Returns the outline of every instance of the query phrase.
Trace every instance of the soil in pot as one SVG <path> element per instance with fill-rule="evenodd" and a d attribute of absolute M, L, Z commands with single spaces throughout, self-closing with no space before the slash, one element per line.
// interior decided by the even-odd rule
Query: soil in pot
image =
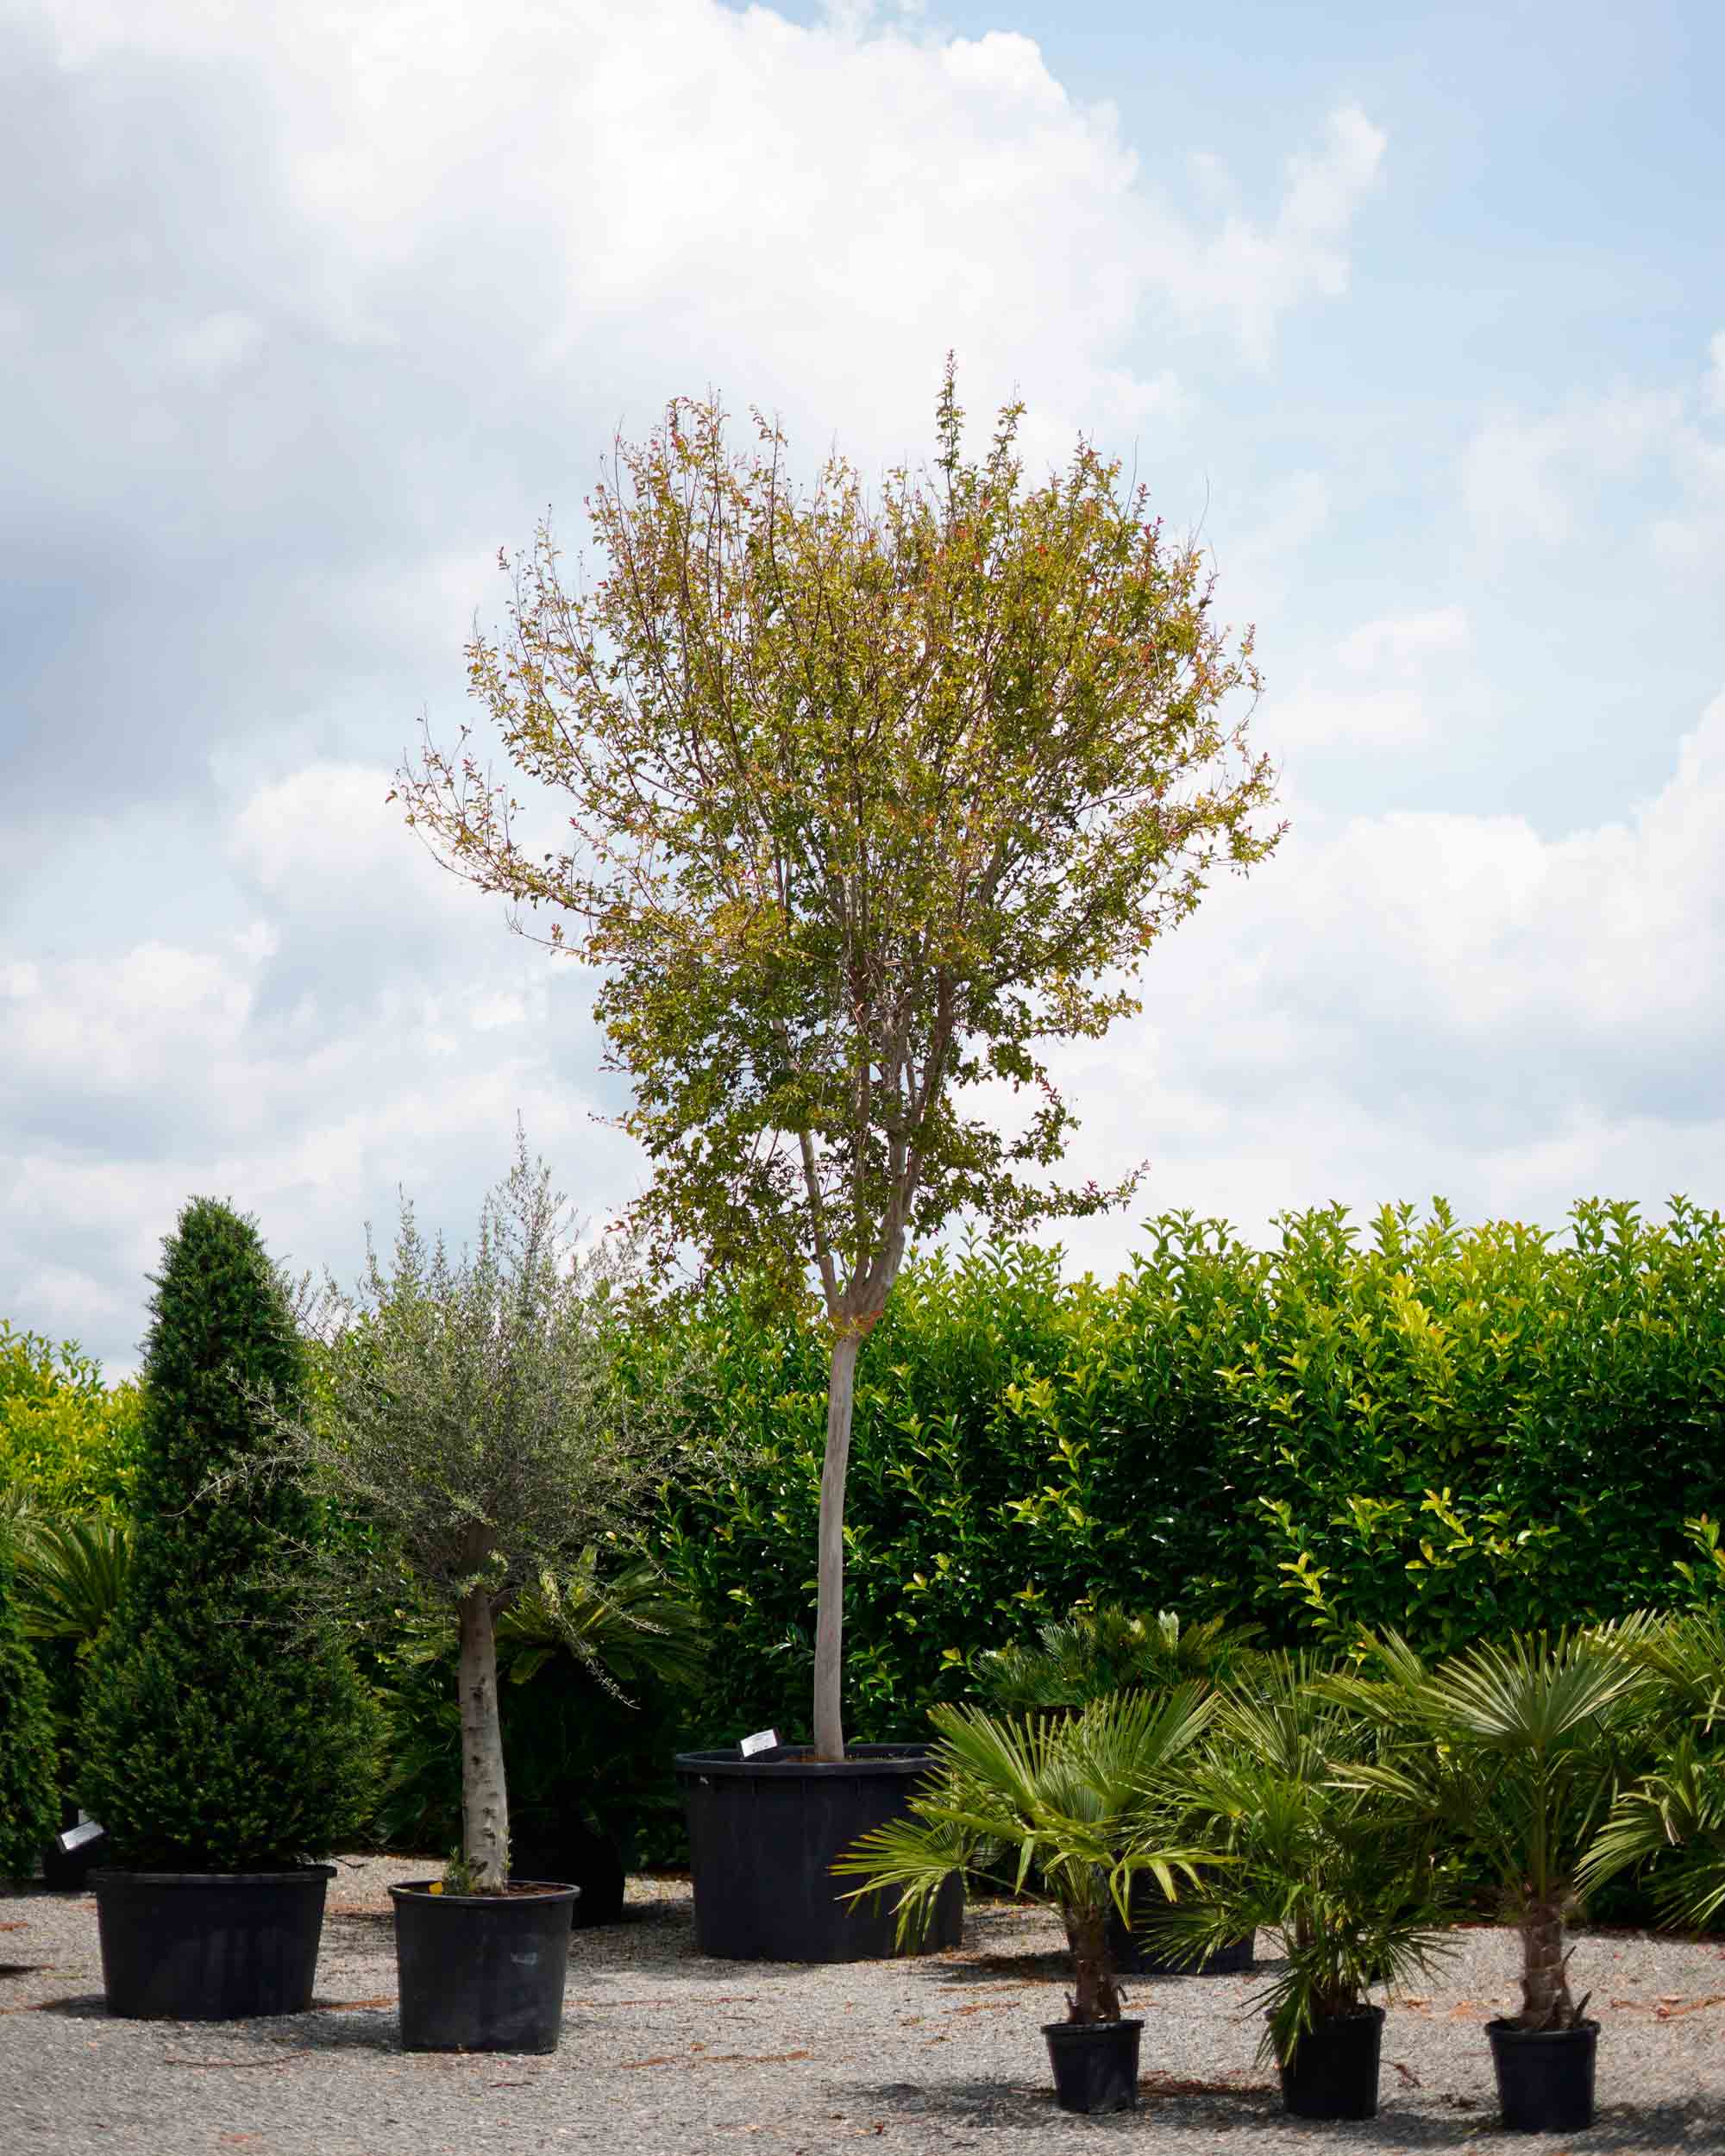
<path fill-rule="evenodd" d="M 1085 2023 L 1064 2021 L 1043 2026 L 1052 2068 L 1057 2104 L 1064 2110 L 1082 2113 L 1103 2113 L 1136 2108 L 1140 2040 L 1144 2024 L 1142 2019 L 1124 2019 L 1115 2021 Z"/>
<path fill-rule="evenodd" d="M 1291 2059 L 1279 2065 L 1285 2109 L 1292 2115 L 1320 2120 L 1368 2119 L 1377 2116 L 1382 2034 L 1386 2009 L 1373 2005 L 1352 2014 L 1319 2022 L 1299 2039 Z"/>
<path fill-rule="evenodd" d="M 881 1892 L 850 1905 L 839 1899 L 856 1882 L 832 1877 L 830 1865 L 865 1833 L 900 1816 L 927 1769 L 928 1752 L 920 1745 L 858 1745 L 840 1762 L 816 1762 L 804 1747 L 775 1747 L 744 1760 L 732 1750 L 680 1754 L 675 1764 L 687 1798 L 698 1952 L 722 1959 L 831 1963 L 887 1959 L 897 1952 L 893 1896 Z M 958 1946 L 963 1935 L 963 1887 L 956 1877 L 942 1890 L 921 1950 L 933 1952 Z"/>
<path fill-rule="evenodd" d="M 393 1885 L 402 2044 L 403 2050 L 550 2053 L 559 2043 L 573 1911 L 580 1890 L 571 1884 L 522 1880 L 496 1896 L 433 1893 L 430 1880 Z"/>
<path fill-rule="evenodd" d="M 1130 1928 L 1111 1904 L 1107 1919 L 1109 1947 L 1114 1970 L 1122 1975 L 1185 1975 L 1219 1976 L 1250 1973 L 1255 1966 L 1255 1937 L 1249 1934 L 1205 1956 L 1197 1965 L 1174 1960 L 1143 1943 L 1140 1934 L 1145 1921 L 1168 1905 L 1153 1877 L 1142 1872 L 1133 1878 L 1129 1898 L 1132 1922 Z"/>
<path fill-rule="evenodd" d="M 1527 2031 L 1502 2018 L 1487 2023 L 1504 2128 L 1511 2132 L 1580 2132 L 1593 2124 L 1597 2021 L 1584 2021 L 1566 2030 Z"/>
<path fill-rule="evenodd" d="M 309 1865 L 268 1872 L 221 1874 L 146 1872 L 99 1867 L 91 1874 L 109 2014 L 120 2017 L 202 2021 L 279 2015 L 306 2011 L 310 2004 L 328 1880 L 336 1875 L 333 1865 Z"/>

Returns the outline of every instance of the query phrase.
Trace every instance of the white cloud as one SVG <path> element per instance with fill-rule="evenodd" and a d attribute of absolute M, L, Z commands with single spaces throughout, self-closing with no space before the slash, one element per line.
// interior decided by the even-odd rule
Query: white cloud
<path fill-rule="evenodd" d="M 1545 413 L 1500 412 L 1479 428 L 1464 452 L 1461 473 L 1464 501 L 1479 539 L 1500 559 L 1527 540 L 1550 550 L 1570 545 L 1596 550 L 1605 542 L 1619 549 L 1639 525 L 1661 559 L 1680 571 L 1714 565 L 1725 535 L 1725 442 L 1706 423 L 1725 411 L 1719 388 L 1725 356 L 1725 332 L 1711 341 L 1709 370 L 1692 388 L 1654 390 L 1625 385 L 1608 392 L 1575 391 Z"/>
<path fill-rule="evenodd" d="M 1341 637 L 1317 666 L 1306 667 L 1286 691 L 1271 686 L 1265 698 L 1261 730 L 1264 738 L 1289 753 L 1315 748 L 1408 749 L 1474 711 L 1477 696 L 1457 664 L 1471 649 L 1471 628 L 1464 608 L 1452 605 L 1364 623 Z"/>

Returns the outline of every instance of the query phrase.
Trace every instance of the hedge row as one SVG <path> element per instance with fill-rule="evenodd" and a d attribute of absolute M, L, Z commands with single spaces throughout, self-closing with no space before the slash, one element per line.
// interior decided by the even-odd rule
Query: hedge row
<path fill-rule="evenodd" d="M 1578 1204 L 1565 1238 L 1509 1222 L 1460 1229 L 1447 1208 L 1385 1207 L 1363 1236 L 1339 1206 L 1287 1216 L 1277 1247 L 1254 1250 L 1221 1223 L 1180 1213 L 1147 1224 L 1145 1248 L 1116 1283 L 1063 1282 L 1054 1255 L 1019 1246 L 928 1261 L 908 1272 L 861 1360 L 849 1511 L 848 1700 L 857 1737 L 915 1729 L 927 1702 L 963 1691 L 969 1658 L 1084 1597 L 1260 1623 L 1272 1640 L 1343 1643 L 1361 1626 L 1394 1625 L 1434 1653 L 1508 1629 L 1605 1617 L 1679 1595 L 1688 1519 L 1725 1507 L 1725 1220 L 1678 1200 L 1657 1225 L 1627 1204 Z M 713 1648 L 702 1734 L 716 1740 L 771 1722 L 787 1733 L 806 1730 L 825 1362 L 813 1332 L 762 1323 L 742 1297 L 712 1295 L 694 1316 L 713 1366 L 706 1413 L 747 1456 L 725 1475 L 671 1493 L 665 1547 L 676 1578 L 699 1606 Z"/>

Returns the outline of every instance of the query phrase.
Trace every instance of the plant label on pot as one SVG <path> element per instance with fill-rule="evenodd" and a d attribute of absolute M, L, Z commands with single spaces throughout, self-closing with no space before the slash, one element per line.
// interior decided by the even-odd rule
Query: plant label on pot
<path fill-rule="evenodd" d="M 69 1855 L 103 1836 L 106 1830 L 94 1820 L 82 1819 L 78 1824 L 60 1833 L 55 1839 L 61 1854 Z"/>
<path fill-rule="evenodd" d="M 740 1750 L 743 1758 L 748 1758 L 765 1751 L 778 1748 L 779 1740 L 776 1730 L 769 1728 L 747 1736 L 741 1740 Z"/>

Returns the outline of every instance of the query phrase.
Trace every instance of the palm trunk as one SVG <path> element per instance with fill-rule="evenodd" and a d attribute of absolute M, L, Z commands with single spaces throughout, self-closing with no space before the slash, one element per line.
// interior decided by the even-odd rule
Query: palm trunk
<path fill-rule="evenodd" d="M 818 1760 L 840 1761 L 845 1757 L 842 1711 L 842 1680 L 844 1497 L 854 1403 L 855 1371 L 861 1343 L 860 1332 L 848 1328 L 835 1336 L 831 1359 L 826 1438 L 821 1482 L 818 1548 L 818 1590 L 813 1698 L 813 1749 Z"/>
<path fill-rule="evenodd" d="M 499 1891 L 507 1881 L 509 1835 L 508 1810 L 499 1706 L 493 1621 L 489 1594 L 481 1587 L 465 1595 L 459 1606 L 460 1664 L 459 1671 L 462 1774 L 463 1852 L 479 1891 Z"/>
<path fill-rule="evenodd" d="M 1530 2030 L 1546 2030 L 1570 2027 L 1574 2018 L 1574 2006 L 1568 1985 L 1563 1937 L 1563 1896 L 1531 1899 L 1524 1905 L 1520 1921 L 1523 1953 L 1521 2028 Z"/>
<path fill-rule="evenodd" d="M 1120 2017 L 1120 2003 L 1107 1947 L 1106 1912 L 1081 1915 L 1068 1910 L 1065 1914 L 1065 1925 L 1074 1965 L 1075 1990 L 1069 2001 L 1070 2018 L 1075 2023 L 1116 2022 Z"/>

